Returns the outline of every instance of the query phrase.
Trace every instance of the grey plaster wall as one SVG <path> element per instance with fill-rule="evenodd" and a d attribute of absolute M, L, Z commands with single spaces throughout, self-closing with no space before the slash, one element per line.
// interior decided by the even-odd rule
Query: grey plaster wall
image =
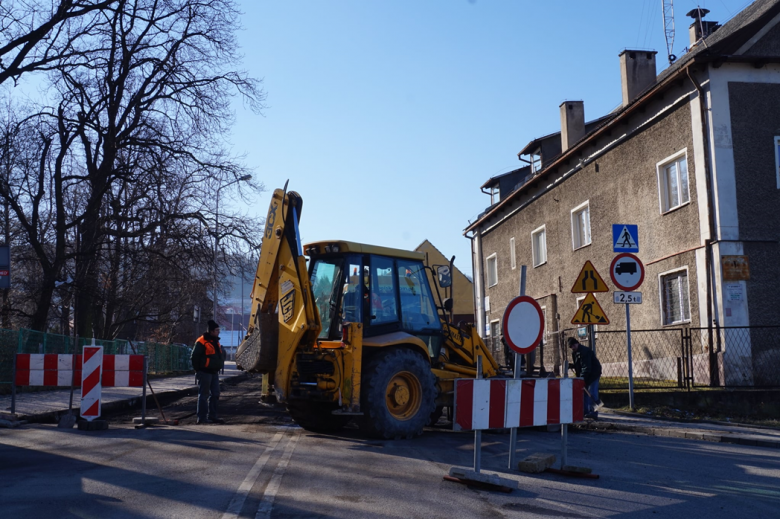
<path fill-rule="evenodd" d="M 662 326 L 658 293 L 658 273 L 688 266 L 692 321 L 698 323 L 698 309 L 694 252 L 679 254 L 687 249 L 699 246 L 699 226 L 695 181 L 697 173 L 693 160 L 690 105 L 684 104 L 629 140 L 608 152 L 542 195 L 535 201 L 483 236 L 483 258 L 497 252 L 498 264 L 498 285 L 485 288 L 492 308 L 487 320 L 500 319 L 507 304 L 518 293 L 520 265 L 528 265 L 527 294 L 538 299 L 556 295 L 561 329 L 573 327 L 570 322 L 577 309 L 576 295 L 569 292 L 585 261 L 590 260 L 610 286 L 609 267 L 615 254 L 612 249 L 612 223 L 631 223 L 639 225 L 640 258 L 648 265 L 644 284 L 641 288 L 645 302 L 632 308 L 632 329 L 658 328 Z M 688 149 L 690 203 L 664 215 L 660 214 L 656 164 L 679 151 Z M 589 200 L 592 244 L 572 251 L 571 209 Z M 548 262 L 538 267 L 532 267 L 531 232 L 542 225 L 546 225 Z M 625 329 L 625 311 L 623 306 L 613 304 L 611 294 L 601 294 L 596 297 L 612 322 L 606 329 Z M 516 245 L 517 269 L 510 268 L 510 240 L 514 236 Z"/>
<path fill-rule="evenodd" d="M 780 136 L 780 84 L 729 83 L 729 98 L 731 114 L 733 151 L 737 184 L 737 204 L 740 238 L 746 242 L 744 246 L 750 265 L 751 279 L 747 283 L 748 310 L 752 324 L 777 324 L 780 305 L 780 244 L 780 191 L 777 187 L 774 136 Z"/>

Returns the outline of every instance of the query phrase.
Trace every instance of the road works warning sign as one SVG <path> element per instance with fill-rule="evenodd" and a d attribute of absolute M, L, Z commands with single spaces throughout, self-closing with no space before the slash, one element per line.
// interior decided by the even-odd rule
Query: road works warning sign
<path fill-rule="evenodd" d="M 595 324 L 600 325 L 609 324 L 609 320 L 605 313 L 593 295 L 589 293 L 585 298 L 571 321 L 572 324 L 586 325 Z"/>
<path fill-rule="evenodd" d="M 609 289 L 603 279 L 598 273 L 592 263 L 588 260 L 584 265 L 571 290 L 572 293 L 583 293 L 608 292 Z"/>

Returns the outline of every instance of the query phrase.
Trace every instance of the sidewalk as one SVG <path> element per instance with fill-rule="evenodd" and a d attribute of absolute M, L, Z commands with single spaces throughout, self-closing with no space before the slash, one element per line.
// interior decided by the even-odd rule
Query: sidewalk
<path fill-rule="evenodd" d="M 722 422 L 680 422 L 641 416 L 602 408 L 599 412 L 598 420 L 589 420 L 576 426 L 580 429 L 603 432 L 623 432 L 644 434 L 652 436 L 682 438 L 694 440 L 755 446 L 780 449 L 780 429 L 740 424 L 730 424 Z"/>
<path fill-rule="evenodd" d="M 56 417 L 60 414 L 67 412 L 70 393 L 70 389 L 55 389 L 57 390 L 16 393 L 16 413 L 19 419 L 30 421 L 41 421 Z M 186 375 L 172 377 L 150 378 L 151 385 L 158 399 L 195 391 L 195 373 Z M 106 411 L 131 405 L 142 398 L 142 387 L 113 387 L 102 389 L 102 409 Z M 236 369 L 235 362 L 228 361 L 225 365 L 224 375 L 220 375 L 220 380 L 228 380 L 245 376 L 245 372 Z M 0 399 L 0 412 L 10 412 L 11 404 L 11 395 L 2 395 Z M 80 388 L 74 389 L 73 409 L 78 413 L 80 398 Z M 147 409 L 153 409 L 155 405 L 147 385 Z"/>

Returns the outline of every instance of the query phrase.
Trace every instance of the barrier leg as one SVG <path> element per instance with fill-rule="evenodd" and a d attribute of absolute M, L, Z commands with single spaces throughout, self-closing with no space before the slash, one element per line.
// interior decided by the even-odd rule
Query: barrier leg
<path fill-rule="evenodd" d="M 16 376 L 16 370 L 17 356 L 16 352 L 13 356 L 12 380 L 12 391 L 11 408 L 10 410 L 12 415 L 15 414 L 16 394 L 16 386 L 15 382 Z"/>
<path fill-rule="evenodd" d="M 144 371 L 143 376 L 142 399 L 142 423 L 145 423 L 146 413 L 146 395 L 147 375 L 148 363 L 147 356 L 144 356 L 143 369 Z"/>

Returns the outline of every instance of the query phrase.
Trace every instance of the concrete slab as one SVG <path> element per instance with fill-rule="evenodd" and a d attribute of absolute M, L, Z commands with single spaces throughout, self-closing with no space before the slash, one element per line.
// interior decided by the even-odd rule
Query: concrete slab
<path fill-rule="evenodd" d="M 104 420 L 94 420 L 90 422 L 88 421 L 78 421 L 78 429 L 84 431 L 92 431 L 107 430 L 109 429 L 109 425 L 108 421 Z"/>
<path fill-rule="evenodd" d="M 514 480 L 506 478 L 503 478 L 495 474 L 483 472 L 478 473 L 470 469 L 458 467 L 452 467 L 449 472 L 450 476 L 458 479 L 477 482 L 491 485 L 507 487 L 513 489 L 518 489 L 518 482 Z"/>
<path fill-rule="evenodd" d="M 518 470 L 527 473 L 539 473 L 544 472 L 544 470 L 552 466 L 555 462 L 556 457 L 552 455 L 540 453 L 536 453 L 529 456 L 522 460 L 518 464 Z"/>

